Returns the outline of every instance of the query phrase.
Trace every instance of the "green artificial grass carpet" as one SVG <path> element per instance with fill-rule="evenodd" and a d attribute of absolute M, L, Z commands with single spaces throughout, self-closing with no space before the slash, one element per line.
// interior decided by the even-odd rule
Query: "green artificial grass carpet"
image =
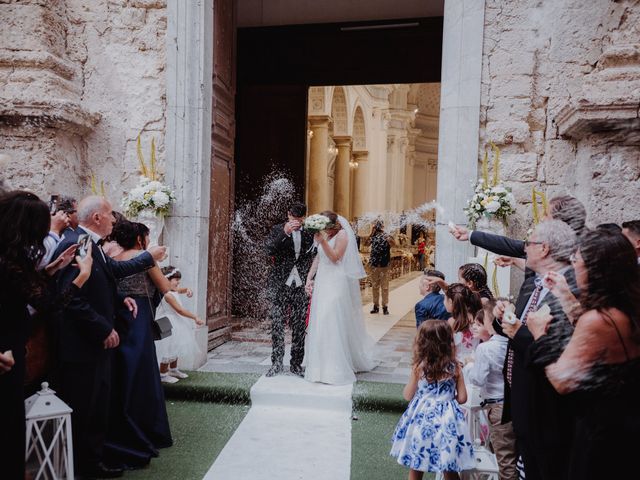
<path fill-rule="evenodd" d="M 154 458 L 146 468 L 125 473 L 126 478 L 140 480 L 144 479 L 155 480 L 187 480 L 203 478 L 218 455 L 244 418 L 249 409 L 248 405 L 241 404 L 237 405 L 222 403 L 207 403 L 191 401 L 179 401 L 167 400 L 167 407 L 174 443 L 172 447 L 161 450 L 159 458 Z"/>
<path fill-rule="evenodd" d="M 261 376 L 257 374 L 241 373 L 199 372 L 189 371 L 189 377 L 174 384 L 164 384 L 165 395 L 167 399 L 200 401 L 205 402 L 222 402 L 236 404 L 250 404 L 250 389 Z"/>
<path fill-rule="evenodd" d="M 403 385 L 374 382 L 359 381 L 354 386 L 353 400 L 354 416 L 359 419 L 352 421 L 352 439 L 351 480 L 399 480 L 408 478 L 408 469 L 398 464 L 396 460 L 389 455 L 392 435 L 399 419 L 407 407 L 407 403 L 402 396 Z M 423 478 L 427 480 L 436 478 L 434 474 L 426 473 Z"/>

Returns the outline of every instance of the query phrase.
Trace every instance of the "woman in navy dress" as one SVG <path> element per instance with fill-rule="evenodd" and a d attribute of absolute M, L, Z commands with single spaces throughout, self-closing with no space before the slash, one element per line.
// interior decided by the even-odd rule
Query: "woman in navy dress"
<path fill-rule="evenodd" d="M 105 446 L 109 460 L 126 468 L 138 468 L 147 465 L 151 458 L 158 456 L 158 450 L 173 445 L 166 409 L 164 393 L 160 378 L 152 330 L 157 302 L 157 288 L 163 294 L 170 289 L 170 284 L 157 266 L 149 270 L 118 281 L 121 293 L 134 299 L 137 305 L 137 313 L 130 320 L 126 334 L 122 336 L 116 355 L 114 369 L 111 426 Z M 149 229 L 141 223 L 125 221 L 117 223 L 111 236 L 125 250 L 114 258 L 120 261 L 131 259 L 144 251 L 149 241 Z"/>

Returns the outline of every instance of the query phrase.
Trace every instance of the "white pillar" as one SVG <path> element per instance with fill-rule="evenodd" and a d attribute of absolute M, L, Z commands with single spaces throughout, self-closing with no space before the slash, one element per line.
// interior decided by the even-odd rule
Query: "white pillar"
<path fill-rule="evenodd" d="M 177 201 L 167 222 L 164 243 L 170 248 L 169 261 L 183 272 L 182 283 L 194 291 L 193 299 L 185 299 L 185 307 L 196 312 L 201 318 L 206 319 L 207 279 L 209 244 L 208 227 L 209 223 L 211 148 L 213 35 L 213 0 L 197 0 L 185 2 L 180 0 L 167 0 L 167 70 L 166 75 L 167 97 L 167 124 L 165 140 L 166 152 L 166 180 L 175 189 Z"/>
<path fill-rule="evenodd" d="M 480 99 L 485 0 L 447 0 L 445 4 L 442 62 L 442 72 L 438 164 L 438 177 L 437 201 L 446 210 L 437 217 L 438 225 L 436 231 L 436 267 L 444 273 L 450 282 L 457 278 L 457 268 L 466 262 L 471 253 L 470 244 L 456 241 L 448 232 L 447 222 L 451 220 L 460 224 L 467 223 L 463 209 L 474 191 L 471 182 L 477 178 L 478 162 Z"/>

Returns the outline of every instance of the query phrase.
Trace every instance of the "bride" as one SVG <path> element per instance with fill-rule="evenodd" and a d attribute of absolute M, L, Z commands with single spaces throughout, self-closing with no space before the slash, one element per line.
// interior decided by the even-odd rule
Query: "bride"
<path fill-rule="evenodd" d="M 314 235 L 319 248 L 307 278 L 306 289 L 308 294 L 312 294 L 309 323 L 305 344 L 306 366 L 305 377 L 308 381 L 339 385 L 353 383 L 356 379 L 354 372 L 369 371 L 375 366 L 372 356 L 374 341 L 366 332 L 363 316 L 359 280 L 366 276 L 357 247 L 355 235 L 347 220 L 331 211 L 320 213 L 329 218 L 332 224 L 329 229 Z"/>

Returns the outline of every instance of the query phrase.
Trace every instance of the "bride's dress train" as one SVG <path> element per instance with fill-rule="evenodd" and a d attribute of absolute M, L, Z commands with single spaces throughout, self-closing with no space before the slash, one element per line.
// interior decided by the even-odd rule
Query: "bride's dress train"
<path fill-rule="evenodd" d="M 318 249 L 318 269 L 316 274 L 305 346 L 305 380 L 337 385 L 353 383 L 356 379 L 354 372 L 370 371 L 376 366 L 372 355 L 375 341 L 367 334 L 364 321 L 358 275 L 365 275 L 356 247 L 357 261 L 362 272 L 355 267 L 345 269 L 345 263 L 353 262 L 353 250 L 345 255 L 340 263 L 334 264 L 326 255 L 322 248 Z M 333 249 L 335 241 L 335 237 L 328 242 Z M 349 242 L 355 241 L 355 237 L 350 234 Z M 347 252 L 353 246 L 348 244 Z M 351 255 L 351 259 L 347 259 L 347 255 Z"/>

